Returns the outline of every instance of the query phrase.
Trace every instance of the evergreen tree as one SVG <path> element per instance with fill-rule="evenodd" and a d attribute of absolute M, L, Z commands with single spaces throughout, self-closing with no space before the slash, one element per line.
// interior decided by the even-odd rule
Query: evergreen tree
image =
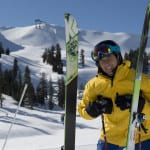
<path fill-rule="evenodd" d="M 56 44 L 56 57 L 55 55 L 56 60 L 55 58 L 57 64 L 59 64 L 61 61 L 61 49 L 59 44 Z"/>
<path fill-rule="evenodd" d="M 13 78 L 14 80 L 17 79 L 17 74 L 19 69 L 18 64 L 18 62 L 16 58 L 14 60 L 12 74 L 13 72 Z"/>
<path fill-rule="evenodd" d="M 57 72 L 58 70 L 57 69 L 57 65 L 55 61 L 54 62 L 52 68 L 53 72 Z"/>
<path fill-rule="evenodd" d="M 46 48 L 42 56 L 43 60 L 43 62 L 44 64 L 47 60 L 48 53 L 48 49 Z"/>
<path fill-rule="evenodd" d="M 63 74 L 63 64 L 61 60 L 61 49 L 59 44 L 57 42 L 56 46 L 56 50 L 55 63 L 55 68 L 53 70 L 56 72 L 58 72 L 58 74 Z"/>
<path fill-rule="evenodd" d="M 27 84 L 31 83 L 30 70 L 28 66 L 26 66 L 25 69 L 24 79 L 24 83 L 28 83 Z"/>
<path fill-rule="evenodd" d="M 30 70 L 28 66 L 25 67 L 24 80 L 24 85 L 27 84 L 28 86 L 27 91 L 25 95 L 25 97 L 23 101 L 22 105 L 30 106 L 32 108 L 34 100 L 35 100 L 35 93 L 33 85 L 31 81 L 30 72 Z"/>
<path fill-rule="evenodd" d="M 8 93 L 9 89 L 8 90 L 9 86 L 8 82 L 9 78 L 9 74 L 7 69 L 3 71 L 5 72 L 2 74 L 4 74 L 3 79 L 3 92 L 2 90 L 3 93 L 8 95 L 9 91 Z"/>
<path fill-rule="evenodd" d="M 16 98 L 14 99 L 19 100 L 22 93 L 23 87 L 22 79 L 21 72 L 19 69 L 18 74 L 18 90 L 16 94 Z"/>
<path fill-rule="evenodd" d="M 3 102 L 3 98 L 2 94 L 3 90 L 2 92 L 3 84 L 3 76 L 1 62 L 0 65 L 0 106 L 2 107 Z"/>
<path fill-rule="evenodd" d="M 9 48 L 7 48 L 5 53 L 6 53 L 7 56 L 8 54 L 9 56 L 10 52 Z"/>
<path fill-rule="evenodd" d="M 4 81 L 3 92 L 8 95 L 12 96 L 12 82 L 13 84 L 12 80 L 13 82 L 12 75 L 12 70 L 10 70 L 6 69 L 4 72 L 3 80 L 4 78 L 3 83 Z"/>
<path fill-rule="evenodd" d="M 26 99 L 28 103 L 27 105 L 31 108 L 29 109 L 33 109 L 33 106 L 36 101 L 35 89 L 34 88 L 32 83 L 31 82 L 28 86 L 27 92 Z"/>
<path fill-rule="evenodd" d="M 11 77 L 11 79 L 9 83 L 8 82 L 10 89 L 10 93 L 11 91 L 10 96 L 11 96 L 15 99 L 18 99 L 19 101 L 18 96 L 18 90 L 19 92 L 18 81 L 17 76 L 18 70 L 19 68 L 17 63 L 17 59 L 15 57 L 13 65 L 13 69 L 11 70 L 9 70 Z"/>
<path fill-rule="evenodd" d="M 58 105 L 62 108 L 64 108 L 65 96 L 65 82 L 63 77 L 62 77 L 58 79 Z"/>
<path fill-rule="evenodd" d="M 42 78 L 41 76 L 40 81 L 37 87 L 37 99 L 39 103 L 43 105 L 44 103 L 45 105 L 45 101 L 47 98 L 47 84 L 46 80 L 45 73 L 42 73 Z"/>
<path fill-rule="evenodd" d="M 64 63 L 60 62 L 59 63 L 57 66 L 57 70 L 58 74 L 63 74 L 63 64 Z"/>
<path fill-rule="evenodd" d="M 54 91 L 52 81 L 52 79 L 50 77 L 49 84 L 49 109 L 53 109 L 54 105 L 53 100 L 53 95 Z"/>
<path fill-rule="evenodd" d="M 134 50 L 130 49 L 129 53 L 125 53 L 124 57 L 126 60 L 130 60 L 131 62 L 131 66 L 132 68 L 136 68 L 136 64 L 138 57 L 138 49 Z M 145 51 L 144 53 L 144 57 L 143 66 L 143 72 L 146 73 L 147 72 L 148 64 L 148 55 Z"/>
<path fill-rule="evenodd" d="M 80 64 L 83 68 L 85 64 L 84 55 L 84 50 L 82 48 L 80 52 L 79 64 Z"/>
<path fill-rule="evenodd" d="M 53 64 L 55 60 L 55 48 L 56 47 L 52 46 L 51 49 L 48 50 L 47 63 L 51 65 L 53 65 Z"/>
<path fill-rule="evenodd" d="M 52 44 L 51 49 L 47 48 L 46 47 L 45 51 L 42 56 L 43 60 L 43 63 L 48 62 L 46 63 L 52 65 L 52 67 L 53 72 L 58 72 L 58 74 L 63 74 L 63 64 L 61 58 L 61 49 L 59 44 L 57 42 L 56 46 L 53 46 Z"/>
<path fill-rule="evenodd" d="M 11 96 L 15 99 L 19 101 L 19 99 L 18 95 L 19 89 L 18 80 L 14 79 L 14 81 L 13 79 L 11 85 L 12 85 L 11 89 L 12 87 L 11 92 Z"/>
<path fill-rule="evenodd" d="M 56 54 L 56 50 L 54 46 L 53 45 L 51 49 L 53 58 L 52 61 L 52 68 L 53 72 L 57 72 L 57 65 Z"/>
<path fill-rule="evenodd" d="M 0 53 L 3 54 L 4 54 L 4 50 L 2 42 L 0 42 Z"/>

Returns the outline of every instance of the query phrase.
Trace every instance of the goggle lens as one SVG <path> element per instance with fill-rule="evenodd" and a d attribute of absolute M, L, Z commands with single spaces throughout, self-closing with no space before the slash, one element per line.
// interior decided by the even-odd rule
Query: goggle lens
<path fill-rule="evenodd" d="M 102 45 L 98 45 L 91 54 L 92 55 L 92 59 L 95 61 L 101 59 L 101 58 L 109 55 L 113 53 L 114 52 L 119 52 L 120 50 L 121 49 L 117 46 Z"/>

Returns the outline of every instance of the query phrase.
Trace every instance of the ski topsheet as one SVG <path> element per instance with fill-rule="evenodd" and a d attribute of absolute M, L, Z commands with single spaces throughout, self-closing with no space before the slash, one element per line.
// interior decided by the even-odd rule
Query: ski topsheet
<path fill-rule="evenodd" d="M 126 150 L 134 150 L 135 148 L 135 135 L 136 127 L 138 124 L 138 115 L 137 111 L 139 98 L 140 91 L 141 79 L 143 67 L 143 59 L 144 53 L 147 43 L 149 30 L 150 24 L 150 2 L 147 7 L 144 22 L 143 29 L 141 37 L 140 46 L 138 52 L 138 56 L 136 70 L 134 85 L 133 94 L 131 110 L 130 115 L 130 120 L 128 130 L 128 135 L 127 139 Z"/>
<path fill-rule="evenodd" d="M 75 19 L 71 14 L 67 13 L 64 15 L 65 19 L 65 23 L 66 41 L 66 82 L 65 88 L 66 86 L 65 108 L 65 125 L 64 144 L 64 149 L 67 150 L 74 150 L 75 148 L 75 130 L 76 120 L 76 116 L 77 90 L 77 86 L 78 68 L 78 28 L 77 23 Z"/>

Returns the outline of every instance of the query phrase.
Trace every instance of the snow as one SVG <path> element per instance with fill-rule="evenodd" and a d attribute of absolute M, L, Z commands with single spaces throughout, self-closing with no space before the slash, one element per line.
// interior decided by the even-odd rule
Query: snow
<path fill-rule="evenodd" d="M 2 95 L 6 98 L 3 103 L 3 108 L 0 108 L 0 150 L 3 147 L 5 142 L 6 142 L 5 149 L 6 150 L 60 150 L 60 146 L 63 145 L 64 139 L 64 126 L 60 120 L 61 116 L 65 111 L 59 109 L 49 110 L 43 107 L 36 107 L 32 110 L 26 108 L 20 107 L 14 124 L 9 135 L 7 142 L 5 140 L 8 134 L 8 131 L 13 122 L 13 119 L 16 111 L 17 105 L 16 101 L 6 95 Z M 12 68 L 14 58 L 17 57 L 19 67 L 23 72 L 26 65 L 30 67 L 32 81 L 35 86 L 38 82 L 41 75 L 45 71 L 47 80 L 51 78 L 56 81 L 59 76 L 51 71 L 51 66 L 43 63 L 41 57 L 44 51 L 44 49 L 56 44 L 59 43 L 62 50 L 62 59 L 65 60 L 65 34 L 64 27 L 54 25 L 42 24 L 41 29 L 36 29 L 34 24 L 30 26 L 24 27 L 8 28 L 0 27 L 0 40 L 2 40 L 5 48 L 9 47 L 12 51 L 9 56 L 3 54 L 0 60 L 1 65 L 2 63 L 2 68 Z M 136 35 L 132 35 L 124 33 L 111 33 L 81 30 L 80 29 L 79 40 L 79 50 L 84 48 L 85 52 L 85 67 L 83 68 L 79 67 L 78 87 L 82 83 L 84 84 L 91 78 L 96 75 L 97 70 L 95 65 L 92 61 L 90 57 L 90 53 L 94 45 L 98 42 L 105 39 L 110 39 L 114 40 L 120 44 L 122 48 L 122 52 L 131 48 L 136 48 L 139 46 L 139 42 L 140 36 Z M 92 150 L 96 149 L 96 144 L 98 140 L 99 136 L 99 131 L 101 127 L 101 119 L 100 117 L 94 120 L 86 120 L 80 117 L 77 111 L 76 124 L 76 150 Z M 65 66 L 64 69 L 65 72 Z"/>
<path fill-rule="evenodd" d="M 63 145 L 64 139 L 64 126 L 60 119 L 61 115 L 65 111 L 61 110 L 52 110 L 54 111 L 34 107 L 34 110 L 32 110 L 21 107 L 20 108 L 17 115 L 16 114 L 15 124 L 13 124 L 10 134 L 9 134 L 7 142 L 5 146 L 5 150 L 43 150 L 50 149 L 48 150 L 56 149 L 60 149 L 60 146 Z M 100 118 L 93 121 L 89 121 L 82 119 L 77 113 L 76 132 L 76 149 L 85 147 L 87 145 L 94 148 L 96 145 L 97 140 L 99 135 L 99 126 L 101 125 Z M 10 97 L 6 95 L 4 95 L 5 99 L 4 102 L 3 109 L 0 109 L 0 128 L 1 132 L 0 141 L 0 148 L 1 150 L 3 146 L 8 133 L 8 131 L 14 120 L 13 120 L 16 110 L 17 106 L 15 101 Z"/>

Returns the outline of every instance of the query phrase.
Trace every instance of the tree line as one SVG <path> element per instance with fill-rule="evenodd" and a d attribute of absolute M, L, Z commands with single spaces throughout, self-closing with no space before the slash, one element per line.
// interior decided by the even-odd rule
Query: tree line
<path fill-rule="evenodd" d="M 56 105 L 56 104 L 61 107 L 64 108 L 65 95 L 65 81 L 63 77 L 64 76 L 59 77 L 55 84 L 51 78 L 47 81 L 45 73 L 42 73 L 38 83 L 36 87 L 32 84 L 30 68 L 27 65 L 24 70 L 24 75 L 21 71 L 18 65 L 18 63 L 17 58 L 14 58 L 13 66 L 12 69 L 4 69 L 3 70 L 1 62 L 0 65 L 0 103 L 2 108 L 3 100 L 2 93 L 11 96 L 16 100 L 19 101 L 23 88 L 26 82 L 28 84 L 28 88 L 22 102 L 22 106 L 28 107 L 32 109 L 33 109 L 33 106 L 38 105 L 43 105 L 47 104 L 47 105 L 49 109 L 53 109 L 54 105 Z M 52 65 L 52 70 L 53 72 L 57 72 L 59 74 L 63 74 L 63 65 L 64 67 L 63 61 L 61 58 L 61 48 L 59 44 L 58 43 L 54 46 L 53 44 L 50 48 L 45 48 L 45 50 L 42 56 L 43 63 L 48 63 L 46 64 Z M 79 65 L 83 67 L 85 63 L 84 58 L 84 51 L 82 48 L 79 54 Z M 2 53 L 3 54 L 10 55 L 10 51 L 8 47 L 5 51 L 2 44 L 2 42 L 0 42 L 0 58 Z"/>
<path fill-rule="evenodd" d="M 58 78 L 58 81 L 56 81 L 55 86 L 58 88 L 54 89 L 53 83 L 51 78 L 48 82 L 46 79 L 46 74 L 44 73 L 41 74 L 41 79 L 40 77 L 39 82 L 35 88 L 31 80 L 31 75 L 30 68 L 27 66 L 25 66 L 24 74 L 22 76 L 22 73 L 18 65 L 18 62 L 16 58 L 14 58 L 13 66 L 12 69 L 5 69 L 5 71 L 2 67 L 2 65 L 0 62 L 0 101 L 1 107 L 2 107 L 4 99 L 2 95 L 3 92 L 5 94 L 11 96 L 16 100 L 19 101 L 22 93 L 23 88 L 26 82 L 27 85 L 28 83 L 28 87 L 22 103 L 22 106 L 27 107 L 31 109 L 33 109 L 33 106 L 44 105 L 48 104 L 47 105 L 49 109 L 53 109 L 54 105 L 56 105 L 56 104 L 63 108 L 64 107 L 65 93 L 64 91 L 65 87 L 65 82 L 63 77 Z"/>
<path fill-rule="evenodd" d="M 61 48 L 59 44 L 58 43 L 54 46 L 53 44 L 51 47 L 52 48 L 45 48 L 45 50 L 43 54 L 42 53 L 42 57 L 43 63 L 46 63 L 52 66 L 52 68 L 53 72 L 57 72 L 59 74 L 63 74 L 63 68 L 64 64 L 62 59 L 61 58 Z M 82 67 L 84 67 L 85 63 L 84 51 L 82 48 L 79 53 L 79 65 Z"/>
<path fill-rule="evenodd" d="M 46 48 L 42 56 L 43 62 L 44 63 L 46 63 L 53 66 L 52 67 L 53 72 L 57 72 L 59 74 L 63 74 L 63 62 L 61 58 L 61 49 L 59 44 L 56 44 L 56 46 L 52 45 L 51 48 Z"/>
<path fill-rule="evenodd" d="M 125 52 L 124 57 L 124 59 L 132 61 L 131 62 L 131 67 L 135 69 L 136 67 L 136 65 L 138 57 L 138 51 L 139 49 L 134 50 L 132 49 L 131 48 L 129 52 Z M 145 51 L 143 55 L 144 55 L 143 66 L 143 73 L 148 73 L 148 69 L 150 57 L 150 53 L 148 53 Z"/>
<path fill-rule="evenodd" d="M 10 53 L 10 49 L 8 48 L 4 49 L 3 46 L 2 42 L 0 42 L 0 57 L 1 59 L 1 55 L 4 54 L 9 55 Z"/>

